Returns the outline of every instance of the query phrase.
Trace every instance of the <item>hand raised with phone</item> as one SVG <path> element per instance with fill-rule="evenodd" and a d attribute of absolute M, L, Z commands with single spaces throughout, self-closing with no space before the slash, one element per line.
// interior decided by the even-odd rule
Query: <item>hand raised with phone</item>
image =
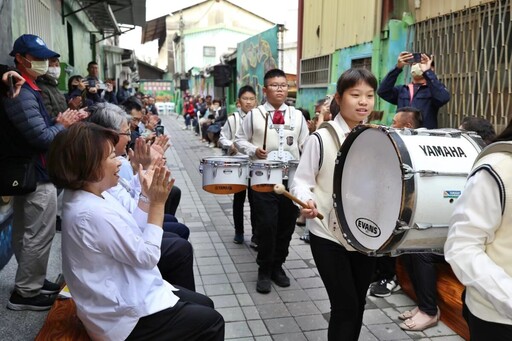
<path fill-rule="evenodd" d="M 2 77 L 2 81 L 8 86 L 8 94 L 7 92 L 8 97 L 12 98 L 16 97 L 19 93 L 22 86 L 25 82 L 25 79 L 15 71 L 9 71 L 5 73 L 4 73 Z"/>

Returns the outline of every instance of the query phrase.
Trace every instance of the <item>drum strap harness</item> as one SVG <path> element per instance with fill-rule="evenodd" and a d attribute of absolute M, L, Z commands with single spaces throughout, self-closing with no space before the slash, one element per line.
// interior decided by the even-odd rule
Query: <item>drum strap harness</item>
<path fill-rule="evenodd" d="M 286 110 L 283 116 L 286 116 L 286 112 L 288 112 L 290 120 L 290 124 L 288 125 L 284 124 L 274 125 L 270 119 L 269 122 L 269 126 L 266 127 L 266 129 L 275 129 L 278 134 L 279 140 L 278 155 L 278 159 L 282 161 L 284 154 L 284 147 L 285 129 L 293 131 L 295 127 L 295 110 L 291 110 L 291 106 L 287 108 L 290 110 Z M 265 117 L 264 111 L 266 111 L 263 105 L 256 107 L 264 119 Z"/>
<path fill-rule="evenodd" d="M 336 144 L 336 149 L 339 150 L 341 146 L 341 142 L 340 142 L 338 133 L 332 122 L 328 121 L 327 122 L 323 122 L 319 127 L 318 129 L 325 128 L 330 134 L 332 138 Z M 323 142 L 319 134 L 315 133 L 312 133 L 318 138 L 320 147 L 319 169 L 319 171 L 322 166 L 323 160 Z"/>

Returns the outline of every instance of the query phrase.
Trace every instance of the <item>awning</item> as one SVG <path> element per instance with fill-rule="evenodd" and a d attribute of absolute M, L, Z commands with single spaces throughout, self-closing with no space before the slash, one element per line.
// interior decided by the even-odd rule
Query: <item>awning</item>
<path fill-rule="evenodd" d="M 167 34 L 166 29 L 166 21 L 167 15 L 152 20 L 147 22 L 143 25 L 142 34 L 142 39 L 141 43 L 143 44 L 157 39 L 165 38 Z"/>
<path fill-rule="evenodd" d="M 65 16 L 84 10 L 93 24 L 104 34 L 123 34 L 119 26 L 120 24 L 141 26 L 145 26 L 146 4 L 146 0 L 79 0 L 79 4 L 81 5 L 81 9 L 72 13 L 62 15 Z"/>

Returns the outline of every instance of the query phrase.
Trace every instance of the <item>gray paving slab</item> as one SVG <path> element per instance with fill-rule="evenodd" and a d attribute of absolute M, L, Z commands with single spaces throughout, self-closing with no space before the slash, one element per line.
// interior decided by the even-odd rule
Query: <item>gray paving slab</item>
<path fill-rule="evenodd" d="M 330 303 L 314 262 L 309 245 L 300 240 L 304 228 L 297 227 L 290 243 L 290 252 L 284 267 L 291 280 L 290 288 L 281 288 L 273 285 L 271 294 L 263 295 L 255 291 L 257 275 L 256 252 L 248 246 L 251 238 L 250 209 L 246 201 L 244 212 L 245 235 L 243 244 L 234 244 L 232 240 L 234 233 L 232 211 L 233 195 L 213 195 L 202 190 L 202 176 L 198 170 L 201 159 L 210 156 L 221 156 L 221 149 L 206 147 L 191 131 L 182 130 L 183 120 L 172 116 L 162 116 L 163 123 L 170 134 L 173 147 L 167 151 L 167 161 L 182 192 L 181 203 L 175 216 L 191 229 L 190 241 L 194 248 L 194 270 L 198 292 L 208 294 L 226 321 L 225 340 L 244 340 L 267 341 L 288 340 L 326 341 L 330 310 Z M 417 340 L 458 341 L 463 340 L 443 323 L 423 332 L 404 332 L 399 327 L 398 313 L 414 307 L 415 303 L 400 290 L 387 298 L 368 297 L 359 341 L 390 340 Z M 0 340 L 34 340 L 48 313 L 42 312 L 12 312 L 5 308 L 13 284 L 16 262 L 14 257 L 0 273 Z M 60 235 L 57 235 L 53 243 L 48 275 L 49 279 L 55 279 L 61 271 L 60 244 Z"/>

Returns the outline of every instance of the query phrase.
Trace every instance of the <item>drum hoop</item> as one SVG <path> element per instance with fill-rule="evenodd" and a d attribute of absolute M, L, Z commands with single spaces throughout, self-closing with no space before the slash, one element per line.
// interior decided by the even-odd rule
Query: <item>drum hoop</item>
<path fill-rule="evenodd" d="M 366 130 L 371 128 L 380 130 L 389 138 L 398 157 L 400 164 L 406 163 L 411 165 L 412 161 L 409 153 L 403 141 L 397 132 L 391 130 L 384 126 L 372 125 L 359 125 L 354 128 L 344 141 L 338 153 L 335 165 L 334 175 L 339 174 L 341 176 L 334 176 L 333 183 L 333 189 L 337 188 L 341 188 L 341 178 L 343 173 L 343 169 L 350 147 L 358 136 Z M 402 183 L 402 201 L 400 204 L 399 216 L 397 220 L 404 221 L 408 224 L 410 224 L 416 203 L 415 188 L 414 177 Z M 341 195 L 337 196 L 334 192 L 333 197 L 335 208 L 340 207 L 340 209 L 334 209 L 341 227 L 345 227 L 343 231 L 347 236 L 347 240 L 357 251 L 370 255 L 377 255 L 376 251 L 365 247 L 358 242 L 348 227 L 349 225 L 343 210 L 343 199 Z M 392 252 L 392 247 L 399 242 L 406 235 L 402 233 L 390 235 L 392 236 L 380 247 L 378 256 L 383 254 Z M 402 168 L 402 177 L 406 171 Z"/>
<path fill-rule="evenodd" d="M 249 162 L 244 160 L 234 161 L 227 161 L 229 162 L 223 161 L 204 160 L 200 162 L 203 165 L 211 165 L 219 167 L 228 166 L 233 166 L 237 167 L 246 166 L 248 163 Z"/>
<path fill-rule="evenodd" d="M 252 162 L 250 166 L 251 169 L 255 168 L 257 169 L 261 169 L 272 168 L 270 169 L 279 168 L 283 168 L 284 164 L 280 161 L 268 161 L 266 162 Z"/>

